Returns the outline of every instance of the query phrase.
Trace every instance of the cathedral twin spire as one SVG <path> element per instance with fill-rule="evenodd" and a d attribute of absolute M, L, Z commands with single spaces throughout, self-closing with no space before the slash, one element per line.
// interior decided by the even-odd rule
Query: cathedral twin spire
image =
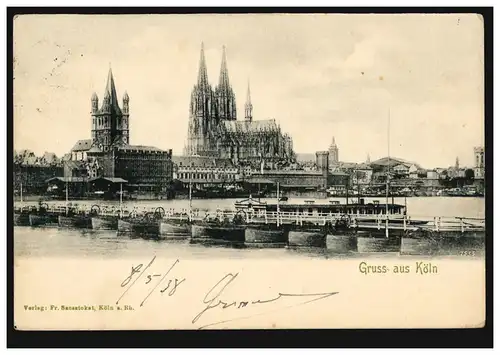
<path fill-rule="evenodd" d="M 236 102 L 235 95 L 230 83 L 227 64 L 226 47 L 223 45 L 222 52 L 222 59 L 218 85 L 217 86 L 214 91 L 219 119 L 224 120 L 236 120 Z M 205 56 L 204 45 L 202 42 L 201 46 L 199 66 L 197 88 L 201 91 L 206 91 L 210 86 L 208 81 L 208 77 Z M 245 107 L 245 119 L 252 121 L 252 106 L 250 100 L 250 93 L 248 87 L 247 100 Z"/>

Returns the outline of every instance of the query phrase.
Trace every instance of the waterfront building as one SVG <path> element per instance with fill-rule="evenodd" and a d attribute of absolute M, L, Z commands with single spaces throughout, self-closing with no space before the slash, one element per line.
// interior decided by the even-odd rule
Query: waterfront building
<path fill-rule="evenodd" d="M 120 178 L 127 181 L 127 187 L 131 190 L 154 192 L 163 192 L 167 190 L 173 178 L 172 150 L 165 151 L 155 147 L 140 145 L 131 145 L 129 139 L 129 124 L 130 114 L 129 107 L 130 99 L 126 91 L 120 107 L 113 75 L 110 67 L 101 107 L 99 104 L 99 99 L 96 93 L 91 94 L 91 139 L 78 140 L 70 151 L 71 157 L 65 164 L 65 177 L 86 176 L 89 180 L 101 177 L 109 178 L 111 182 L 121 181 L 114 178 Z"/>
<path fill-rule="evenodd" d="M 63 173 L 63 167 L 60 162 L 48 163 L 38 160 L 33 163 L 31 158 L 26 162 L 14 161 L 13 174 L 15 195 L 20 195 L 22 190 L 23 194 L 44 194 L 47 188 L 45 181 L 55 176 L 61 176 Z"/>
<path fill-rule="evenodd" d="M 316 158 L 314 154 L 302 153 L 296 155 L 297 157 L 297 161 L 296 165 L 301 168 L 300 169 L 308 171 L 313 171 L 317 169 L 316 164 Z"/>
<path fill-rule="evenodd" d="M 282 131 L 280 126 L 274 119 L 262 120 L 254 120 L 253 109 L 249 84 L 244 110 L 244 120 L 237 120 L 237 113 L 236 96 L 230 83 L 225 47 L 223 47 L 222 61 L 218 85 L 214 88 L 209 84 L 203 45 L 202 43 L 197 83 L 192 89 L 189 113 L 188 140 L 185 149 L 185 155 L 192 156 L 203 156 L 223 158 L 232 160 L 234 165 L 252 166 L 256 168 L 263 164 L 269 168 L 279 168 L 295 161 L 292 140 L 290 136 Z"/>
<path fill-rule="evenodd" d="M 419 179 L 426 178 L 427 176 L 427 170 L 425 169 L 419 168 L 419 169 L 411 171 L 408 176 L 411 179 Z"/>
<path fill-rule="evenodd" d="M 21 186 L 23 194 L 43 194 L 46 189 L 45 181 L 52 177 L 60 175 L 63 173 L 63 166 L 60 159 L 53 153 L 49 152 L 45 152 L 42 156 L 37 156 L 34 152 L 25 149 L 18 151 L 14 151 L 14 165 L 13 174 L 15 195 L 21 195 Z"/>
<path fill-rule="evenodd" d="M 427 170 L 427 176 L 426 174 L 427 179 L 439 179 L 439 174 L 436 170 L 432 169 L 434 170 Z"/>
<path fill-rule="evenodd" d="M 394 168 L 397 167 L 402 172 L 406 174 L 411 174 L 422 168 L 420 165 L 414 162 L 407 161 L 399 158 L 391 157 L 385 157 L 374 161 L 369 164 L 373 168 L 374 172 L 385 172 L 390 171 L 394 173 Z"/>
<path fill-rule="evenodd" d="M 14 163 L 22 165 L 42 166 L 46 166 L 61 165 L 61 160 L 54 153 L 50 152 L 46 152 L 42 155 L 38 156 L 31 150 L 24 149 L 19 151 L 14 151 Z"/>
<path fill-rule="evenodd" d="M 273 170 L 275 169 L 268 170 L 254 171 L 249 177 L 245 177 L 245 183 L 255 186 L 259 185 L 266 190 L 275 189 L 278 182 L 282 191 L 291 191 L 300 192 L 324 190 L 332 184 L 337 184 L 340 176 L 344 176 L 344 174 L 332 173 L 329 170 L 329 151 L 320 151 L 315 154 L 316 156 L 315 169 L 305 170 Z"/>
<path fill-rule="evenodd" d="M 466 169 L 464 168 L 458 168 L 455 166 L 447 169 L 446 174 L 447 177 L 450 178 L 465 178 L 466 176 L 465 171 L 466 173 Z"/>
<path fill-rule="evenodd" d="M 174 156 L 172 160 L 174 165 L 174 172 L 173 177 L 182 183 L 183 188 L 187 188 L 191 184 L 193 188 L 200 189 L 205 187 L 220 186 L 226 184 L 232 184 L 237 182 L 241 182 L 242 176 L 240 169 L 232 164 L 232 161 L 228 159 L 207 157 L 183 156 Z"/>
<path fill-rule="evenodd" d="M 365 185 L 370 184 L 372 180 L 373 170 L 369 164 L 365 163 L 360 163 L 362 164 L 356 164 L 352 171 L 352 183 L 356 185 Z"/>
<path fill-rule="evenodd" d="M 403 164 L 399 164 L 392 167 L 391 171 L 395 174 L 403 177 L 407 177 L 410 173 L 410 166 Z M 411 172 L 415 172 L 415 170 Z"/>
<path fill-rule="evenodd" d="M 485 165 L 484 160 L 484 147 L 475 147 L 474 150 L 475 163 L 474 168 L 474 175 L 475 179 L 479 180 L 484 179 L 484 169 Z"/>

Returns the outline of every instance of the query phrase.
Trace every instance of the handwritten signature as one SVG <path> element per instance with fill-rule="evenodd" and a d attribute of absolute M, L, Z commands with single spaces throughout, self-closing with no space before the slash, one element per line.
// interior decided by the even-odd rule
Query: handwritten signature
<path fill-rule="evenodd" d="M 204 297 L 203 302 L 206 306 L 204 309 L 193 318 L 192 323 L 196 323 L 208 310 L 217 308 L 222 309 L 232 308 L 239 309 L 247 307 L 250 305 L 263 304 L 271 303 L 287 297 L 306 298 L 313 298 L 306 301 L 286 307 L 289 308 L 317 301 L 338 294 L 338 292 L 318 293 L 283 293 L 279 292 L 276 297 L 264 300 L 251 300 L 239 301 L 222 301 L 220 298 L 224 290 L 238 277 L 239 273 L 234 274 L 230 273 L 226 275 L 212 287 Z M 217 324 L 225 323 L 239 319 L 254 317 L 259 314 L 254 314 L 247 317 L 236 318 L 220 321 L 202 326 L 200 329 Z"/>
<path fill-rule="evenodd" d="M 290 308 L 318 301 L 332 296 L 338 294 L 338 292 L 315 293 L 284 293 L 280 292 L 273 298 L 266 299 L 231 301 L 223 300 L 222 298 L 224 291 L 239 275 L 239 273 L 228 273 L 221 279 L 207 292 L 202 300 L 204 307 L 192 320 L 192 324 L 198 323 L 202 317 L 210 310 L 245 309 L 252 306 L 266 304 L 275 303 L 286 298 L 293 299 L 299 299 L 302 301 L 274 311 Z M 146 273 L 150 268 L 156 259 L 156 255 L 145 267 L 141 264 L 132 267 L 129 275 L 121 282 L 121 287 L 125 289 L 116 302 L 117 305 L 131 288 L 135 285 L 138 280 L 142 279 L 145 284 L 150 284 L 158 277 L 158 281 L 141 302 L 140 305 L 142 307 L 154 291 L 160 287 L 159 292 L 162 294 L 169 290 L 168 296 L 173 296 L 176 292 L 178 287 L 186 281 L 186 279 L 170 278 L 166 280 L 167 277 L 174 268 L 180 261 L 177 259 L 164 274 L 150 273 Z M 240 319 L 246 319 L 270 312 L 269 311 L 259 314 L 255 314 L 228 319 L 200 326 L 199 329 Z M 134 278 L 135 274 L 139 274 L 138 276 Z"/>

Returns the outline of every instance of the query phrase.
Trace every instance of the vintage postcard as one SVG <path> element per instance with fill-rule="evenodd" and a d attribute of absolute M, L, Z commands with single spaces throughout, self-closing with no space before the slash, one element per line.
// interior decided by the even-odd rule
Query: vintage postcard
<path fill-rule="evenodd" d="M 484 23 L 480 14 L 240 14 L 20 15 L 14 18 L 13 40 L 14 140 L 14 214 L 14 325 L 19 330 L 274 329 L 309 328 L 475 328 L 485 326 L 485 238 L 485 192 Z"/>

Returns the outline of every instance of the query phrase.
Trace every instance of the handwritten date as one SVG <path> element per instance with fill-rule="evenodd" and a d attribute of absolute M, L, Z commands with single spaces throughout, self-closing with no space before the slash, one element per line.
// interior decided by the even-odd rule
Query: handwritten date
<path fill-rule="evenodd" d="M 183 283 L 187 279 L 168 279 L 168 284 L 165 280 L 175 266 L 179 263 L 178 258 L 164 274 L 158 273 L 151 273 L 145 274 L 154 262 L 157 256 L 154 256 L 150 262 L 145 266 L 141 264 L 132 267 L 129 275 L 125 278 L 121 284 L 121 288 L 127 287 L 115 303 L 118 304 L 131 288 L 135 285 L 138 280 L 142 279 L 147 286 L 155 280 L 156 282 L 154 286 L 141 302 L 140 305 L 142 307 L 153 292 L 161 285 L 163 285 L 160 289 L 161 295 L 169 289 L 168 296 L 173 296 L 175 293 L 179 285 Z M 135 274 L 139 274 L 138 276 L 134 278 Z"/>

